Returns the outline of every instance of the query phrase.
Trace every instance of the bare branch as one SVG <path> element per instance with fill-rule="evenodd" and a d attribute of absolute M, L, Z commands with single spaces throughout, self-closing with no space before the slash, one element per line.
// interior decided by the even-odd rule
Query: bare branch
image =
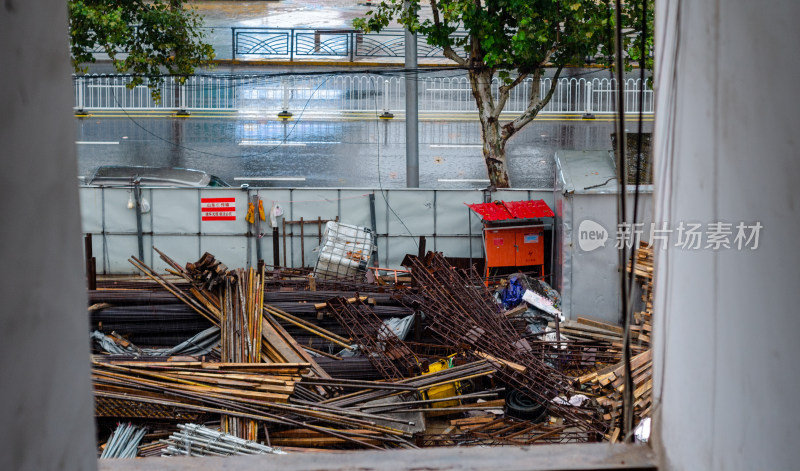
<path fill-rule="evenodd" d="M 532 121 L 546 104 L 551 100 L 558 83 L 558 79 L 564 66 L 559 66 L 556 71 L 552 80 L 551 85 L 544 98 L 539 99 L 539 81 L 542 75 L 542 69 L 538 69 L 534 74 L 534 80 L 531 86 L 534 88 L 528 108 L 519 116 L 511 122 L 503 126 L 502 140 L 506 141 L 523 127 Z"/>

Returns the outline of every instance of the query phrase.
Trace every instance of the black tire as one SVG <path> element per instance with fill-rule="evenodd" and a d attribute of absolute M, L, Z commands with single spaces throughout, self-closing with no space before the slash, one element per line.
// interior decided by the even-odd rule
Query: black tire
<path fill-rule="evenodd" d="M 510 416 L 531 421 L 535 423 L 543 421 L 548 415 L 547 405 L 533 399 L 518 390 L 513 390 L 506 396 L 506 413 Z"/>

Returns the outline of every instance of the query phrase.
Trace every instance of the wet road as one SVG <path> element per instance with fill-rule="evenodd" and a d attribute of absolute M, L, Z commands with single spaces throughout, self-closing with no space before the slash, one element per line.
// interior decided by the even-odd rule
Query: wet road
<path fill-rule="evenodd" d="M 403 119 L 382 120 L 353 117 L 349 119 L 317 117 L 284 122 L 273 119 L 244 117 L 231 113 L 194 113 L 190 118 L 156 117 L 143 113 L 132 112 L 121 117 L 95 115 L 77 120 L 76 140 L 80 176 L 89 176 L 99 165 L 136 165 L 169 166 L 199 169 L 216 175 L 236 186 L 245 183 L 258 186 L 285 187 L 405 187 L 405 133 Z M 609 149 L 613 122 L 607 117 L 591 121 L 548 115 L 531 123 L 509 142 L 507 148 L 512 186 L 519 188 L 552 188 L 554 176 L 554 155 L 557 150 Z M 481 153 L 478 121 L 468 116 L 423 116 L 420 122 L 420 186 L 427 188 L 483 188 L 489 184 Z M 652 128 L 652 122 L 646 122 L 646 132 Z"/>

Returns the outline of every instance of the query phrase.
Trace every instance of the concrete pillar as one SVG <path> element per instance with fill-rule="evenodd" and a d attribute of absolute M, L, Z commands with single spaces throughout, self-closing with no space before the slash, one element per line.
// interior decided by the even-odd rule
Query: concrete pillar
<path fill-rule="evenodd" d="M 78 203 L 73 102 L 69 64 L 66 2 L 62 0 L 4 0 L 0 5 L 0 35 L 2 72 L 0 76 L 0 152 L 2 156 L 0 176 L 0 260 L 3 264 L 0 285 L 0 416 L 0 470 L 91 470 L 96 468 L 89 369 L 88 326 Z"/>
<path fill-rule="evenodd" d="M 795 23 L 800 14 L 800 1 L 776 0 L 767 4 L 742 0 L 658 0 L 657 4 L 656 117 L 655 143 L 656 221 L 668 221 L 674 229 L 681 221 L 702 223 L 705 232 L 709 223 L 721 222 L 733 224 L 733 240 L 739 223 L 762 226 L 757 248 L 702 250 L 671 249 L 657 253 L 655 315 L 655 420 L 654 438 L 664 460 L 662 469 L 697 470 L 796 469 L 800 454 L 796 441 L 799 425 L 797 366 L 800 362 L 800 316 L 798 312 L 800 208 L 800 161 L 798 154 L 800 119 L 796 79 L 800 74 L 800 64 L 796 61 L 800 32 Z"/>

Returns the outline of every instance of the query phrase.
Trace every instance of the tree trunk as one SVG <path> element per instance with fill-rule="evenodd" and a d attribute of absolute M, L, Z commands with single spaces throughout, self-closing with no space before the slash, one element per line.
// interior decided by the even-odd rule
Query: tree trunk
<path fill-rule="evenodd" d="M 497 119 L 490 122 L 485 122 L 481 120 L 481 133 L 483 145 L 483 153 L 491 186 L 498 188 L 511 188 L 510 181 L 507 169 L 507 161 L 505 149 L 505 142 L 501 137 L 499 122 Z"/>
<path fill-rule="evenodd" d="M 469 77 L 473 94 L 478 108 L 483 149 L 483 154 L 491 186 L 498 188 L 510 188 L 510 181 L 507 169 L 507 160 L 505 150 L 505 141 L 502 136 L 499 120 L 493 117 L 495 105 L 491 90 L 491 84 L 493 73 L 489 68 L 479 70 L 470 70 Z"/>

